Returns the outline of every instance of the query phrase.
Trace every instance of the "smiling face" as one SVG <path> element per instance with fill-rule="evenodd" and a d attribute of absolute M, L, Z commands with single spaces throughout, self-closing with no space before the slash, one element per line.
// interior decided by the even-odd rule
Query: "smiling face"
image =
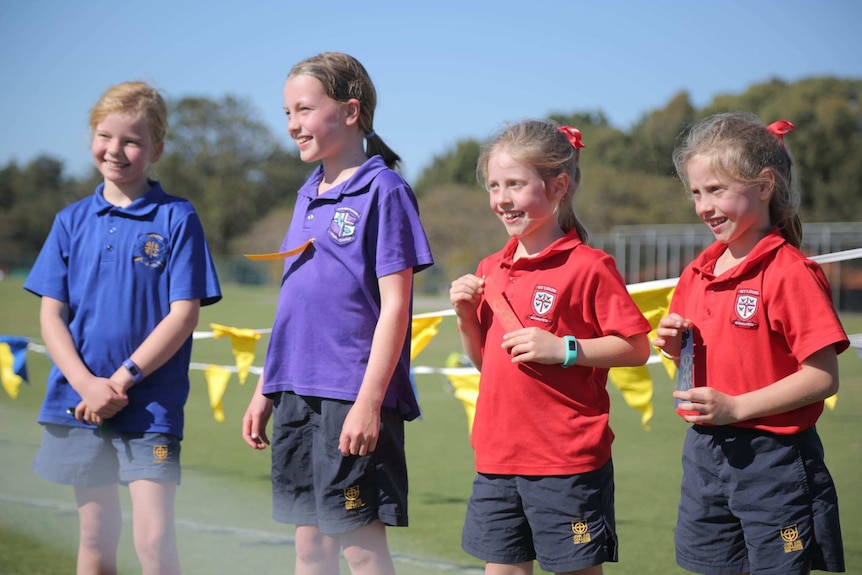
<path fill-rule="evenodd" d="M 91 147 L 92 157 L 97 168 L 104 178 L 107 198 L 113 189 L 120 190 L 124 195 L 133 200 L 140 196 L 148 189 L 147 172 L 150 164 L 158 161 L 163 149 L 163 144 L 154 144 L 149 124 L 143 115 L 135 113 L 109 113 L 95 125 Z"/>
<path fill-rule="evenodd" d="M 348 152 L 348 134 L 358 135 L 361 144 L 361 134 L 357 126 L 358 110 L 358 102 L 351 100 L 345 103 L 335 101 L 326 94 L 320 81 L 309 75 L 295 75 L 287 79 L 284 89 L 284 109 L 288 119 L 288 133 L 298 146 L 301 159 L 306 162 L 312 162 L 336 159 Z M 353 153 L 355 145 L 349 148 L 349 153 Z"/>
<path fill-rule="evenodd" d="M 547 185 L 535 170 L 511 157 L 506 150 L 500 150 L 489 157 L 487 171 L 487 182 L 490 206 L 500 219 L 511 237 L 518 238 L 526 253 L 531 255 L 539 252 L 552 242 L 562 236 L 562 231 L 557 221 L 557 207 L 565 189 L 560 182 L 555 181 Z"/>
<path fill-rule="evenodd" d="M 770 228 L 769 203 L 773 187 L 767 171 L 761 181 L 749 182 L 738 180 L 715 168 L 710 157 L 698 155 L 691 158 L 685 166 L 691 194 L 694 200 L 697 215 L 712 231 L 717 241 L 727 244 L 730 249 L 741 255 L 747 254 Z"/>

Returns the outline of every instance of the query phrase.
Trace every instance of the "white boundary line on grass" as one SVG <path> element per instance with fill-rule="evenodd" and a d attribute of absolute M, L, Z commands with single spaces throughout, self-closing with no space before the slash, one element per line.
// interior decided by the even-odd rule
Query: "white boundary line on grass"
<path fill-rule="evenodd" d="M 201 533 L 234 537 L 244 537 L 254 540 L 256 544 L 285 545 L 292 545 L 296 542 L 292 537 L 268 531 L 209 524 L 185 519 L 177 518 L 175 522 L 178 528 L 182 528 Z M 416 565 L 425 568 L 467 575 L 483 575 L 484 569 L 471 567 L 445 561 L 397 553 L 392 553 L 393 562 Z M 77 509 L 74 504 L 53 500 L 24 498 L 0 493 L 0 501 L 26 507 L 32 507 L 62 513 L 77 514 Z M 131 522 L 131 515 L 123 512 L 123 520 L 127 523 Z"/>

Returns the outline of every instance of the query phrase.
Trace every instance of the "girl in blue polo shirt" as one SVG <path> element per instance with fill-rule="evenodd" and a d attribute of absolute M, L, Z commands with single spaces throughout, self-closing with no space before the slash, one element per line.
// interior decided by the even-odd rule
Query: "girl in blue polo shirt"
<path fill-rule="evenodd" d="M 839 384 L 837 355 L 850 345 L 832 303 L 831 289 L 821 267 L 801 254 L 802 227 L 797 212 L 800 196 L 792 159 L 782 137 L 794 127 L 784 120 L 766 126 L 750 113 L 712 115 L 694 126 L 674 154 L 675 168 L 691 194 L 698 217 L 710 228 L 716 240 L 682 272 L 667 317 L 660 320 L 654 344 L 692 374 L 694 387 L 673 392 L 680 412 L 689 424 L 682 455 L 683 475 L 675 539 L 677 563 L 688 570 L 709 575 L 756 574 L 806 575 L 812 570 L 845 571 L 836 489 L 825 465 L 823 447 L 815 427 L 826 398 L 837 392 Z M 694 344 L 682 348 L 682 336 Z"/>
<path fill-rule="evenodd" d="M 61 210 L 23 288 L 41 297 L 40 330 L 54 365 L 49 375 L 46 396 L 37 420 L 44 426 L 43 438 L 34 461 L 34 471 L 45 479 L 74 486 L 80 520 L 77 573 L 114 573 L 122 518 L 117 483 L 128 484 L 131 496 L 135 545 L 144 573 L 180 573 L 174 523 L 175 490 L 180 481 L 180 443 L 183 433 L 183 408 L 189 392 L 189 366 L 193 331 L 197 324 L 200 306 L 215 303 L 221 298 L 219 283 L 198 216 L 189 201 L 167 195 L 158 182 L 147 178 L 148 169 L 163 153 L 168 110 L 159 92 L 143 82 L 125 82 L 109 88 L 91 110 L 92 158 L 103 179 L 93 195 Z"/>
<path fill-rule="evenodd" d="M 250 446 L 262 450 L 269 442 L 265 426 L 273 416 L 272 448 L 273 517 L 279 522 L 296 524 L 296 573 L 337 572 L 341 550 L 354 573 L 394 574 L 384 527 L 407 525 L 407 482 L 403 424 L 420 414 L 409 378 L 409 353 L 413 274 L 433 264 L 412 189 L 393 169 L 399 159 L 373 130 L 376 91 L 363 65 L 345 53 L 322 53 L 294 65 L 284 87 L 284 109 L 288 119 L 288 131 L 303 161 L 320 163 L 299 191 L 292 221 L 282 247 L 285 262 L 280 296 L 262 377 L 243 419 L 243 437 Z"/>

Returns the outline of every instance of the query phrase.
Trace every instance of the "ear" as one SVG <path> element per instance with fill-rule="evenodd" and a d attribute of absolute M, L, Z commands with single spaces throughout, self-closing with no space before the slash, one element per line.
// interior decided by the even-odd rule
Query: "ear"
<path fill-rule="evenodd" d="M 358 99 L 352 98 L 345 103 L 345 108 L 346 114 L 345 121 L 346 125 L 353 125 L 358 123 L 360 114 L 361 104 Z"/>
<path fill-rule="evenodd" d="M 764 201 L 769 201 L 775 189 L 775 174 L 773 170 L 765 167 L 758 176 L 759 194 L 759 198 Z"/>
<path fill-rule="evenodd" d="M 164 150 L 164 141 L 162 141 L 157 144 L 154 147 L 151 154 L 150 161 L 151 164 L 158 162 L 162 155 Z"/>
<path fill-rule="evenodd" d="M 569 175 L 565 173 L 562 173 L 551 179 L 551 195 L 556 199 L 562 199 L 569 187 L 570 183 L 570 179 Z"/>

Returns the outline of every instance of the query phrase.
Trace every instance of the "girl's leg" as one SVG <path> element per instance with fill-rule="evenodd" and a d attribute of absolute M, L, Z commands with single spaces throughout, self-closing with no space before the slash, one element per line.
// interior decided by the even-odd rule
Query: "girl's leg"
<path fill-rule="evenodd" d="M 141 479 L 129 483 L 132 506 L 134 542 L 137 554 L 142 567 L 142 575 L 180 575 L 179 557 L 176 538 L 174 511 L 175 497 L 177 484 L 175 482 Z"/>
<path fill-rule="evenodd" d="M 75 493 L 79 516 L 79 544 L 77 560 L 77 575 L 115 575 L 117 571 L 117 551 L 122 523 L 122 517 L 117 484 L 96 487 L 75 487 Z"/>
<path fill-rule="evenodd" d="M 534 562 L 532 561 L 514 564 L 486 563 L 485 570 L 485 575 L 532 575 Z"/>
<path fill-rule="evenodd" d="M 384 524 L 378 520 L 361 528 L 339 536 L 339 540 L 345 557 L 353 575 L 395 575 L 395 570 L 388 546 Z"/>
<path fill-rule="evenodd" d="M 316 525 L 298 525 L 295 531 L 296 575 L 339 575 L 339 544 L 336 538 L 322 533 Z"/>

